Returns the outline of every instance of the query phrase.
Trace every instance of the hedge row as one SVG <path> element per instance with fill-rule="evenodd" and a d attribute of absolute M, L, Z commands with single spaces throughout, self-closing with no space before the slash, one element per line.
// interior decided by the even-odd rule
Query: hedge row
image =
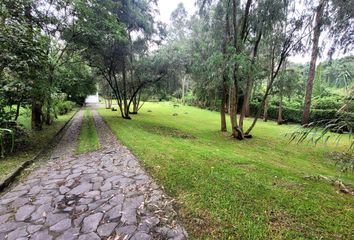
<path fill-rule="evenodd" d="M 322 120 L 331 119 L 335 118 L 337 114 L 337 110 L 331 109 L 333 110 L 311 109 L 310 118 L 310 122 L 313 122 Z M 301 122 L 302 114 L 302 110 L 285 107 L 283 107 L 283 119 L 288 121 L 290 122 L 299 123 Z M 278 117 L 278 107 L 276 106 L 269 106 L 268 111 L 268 118 L 271 119 L 277 119 Z M 259 104 L 254 103 L 250 103 L 250 112 L 252 116 L 256 115 L 257 112 L 259 108 Z M 354 119 L 354 113 L 346 113 L 347 117 L 350 119 Z"/>

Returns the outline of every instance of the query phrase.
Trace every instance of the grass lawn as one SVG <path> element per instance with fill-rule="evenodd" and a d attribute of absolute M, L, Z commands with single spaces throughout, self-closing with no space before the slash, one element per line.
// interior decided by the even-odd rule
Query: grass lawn
<path fill-rule="evenodd" d="M 331 177 L 338 177 L 346 184 L 354 184 L 354 173 L 341 173 L 334 164 L 323 157 L 325 146 L 314 147 L 311 143 L 299 144 L 289 143 L 284 134 L 293 130 L 294 126 L 279 126 L 272 121 L 266 123 L 259 121 L 253 132 L 253 139 L 237 141 L 230 138 L 230 133 L 226 134 L 219 132 L 219 113 L 186 106 L 173 107 L 172 103 L 146 103 L 137 116 L 132 116 L 134 120 L 124 120 L 115 112 L 103 109 L 98 110 L 119 140 L 130 148 L 142 161 L 145 167 L 158 182 L 165 187 L 166 191 L 177 200 L 177 208 L 191 239 L 349 239 L 353 237 L 354 215 L 354 197 L 339 193 L 335 187 L 325 182 L 303 179 L 307 175 L 323 175 Z M 251 124 L 249 118 L 245 125 Z M 334 146 L 326 146 L 327 150 Z"/>
<path fill-rule="evenodd" d="M 91 110 L 87 109 L 86 109 L 84 113 L 84 116 L 80 132 L 79 139 L 76 151 L 77 154 L 81 154 L 99 149 L 100 145 L 99 146 L 99 141 L 94 121 Z"/>
<path fill-rule="evenodd" d="M 51 126 L 43 125 L 43 131 L 30 131 L 29 146 L 25 150 L 19 151 L 9 155 L 2 159 L 0 157 L 0 180 L 4 180 L 7 176 L 20 166 L 22 163 L 35 157 L 42 148 L 46 147 L 48 143 L 53 137 L 60 129 L 72 116 L 76 111 L 72 111 L 64 115 L 58 117 Z M 25 129 L 31 130 L 31 119 L 30 110 L 26 109 L 21 109 L 21 114 L 19 117 L 18 122 L 24 125 Z"/>

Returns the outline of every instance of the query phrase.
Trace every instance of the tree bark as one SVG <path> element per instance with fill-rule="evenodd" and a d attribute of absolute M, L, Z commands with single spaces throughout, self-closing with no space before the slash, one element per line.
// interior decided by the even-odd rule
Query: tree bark
<path fill-rule="evenodd" d="M 280 93 L 280 101 L 278 109 L 278 117 L 277 122 L 279 125 L 283 124 L 282 112 L 283 108 L 283 95 L 281 90 Z"/>
<path fill-rule="evenodd" d="M 244 118 L 249 115 L 249 109 L 250 99 L 252 88 L 254 75 L 253 73 L 253 69 L 252 69 L 255 64 L 257 56 L 258 50 L 262 35 L 262 30 L 261 30 L 258 35 L 253 49 L 251 63 L 251 71 L 249 71 L 247 78 L 246 86 L 244 94 L 242 109 L 241 108 L 239 123 L 241 129 L 243 132 L 243 128 Z"/>
<path fill-rule="evenodd" d="M 42 130 L 42 103 L 36 99 L 34 98 L 33 97 L 32 104 L 32 114 L 31 121 L 32 129 L 35 130 Z"/>
<path fill-rule="evenodd" d="M 131 119 L 129 115 L 129 107 L 127 97 L 127 83 L 126 68 L 126 64 L 125 57 L 123 57 L 123 68 L 122 72 L 123 84 L 123 99 L 124 117 L 122 118 L 127 119 Z"/>
<path fill-rule="evenodd" d="M 238 94 L 238 87 L 239 82 L 238 78 L 239 72 L 238 73 L 239 67 L 238 63 L 234 63 L 233 74 L 233 83 L 231 91 L 230 106 L 230 118 L 232 130 L 232 136 L 237 139 L 242 140 L 243 138 L 243 134 L 237 123 L 237 116 Z M 233 2 L 233 12 L 232 16 L 233 28 L 233 45 L 237 53 L 239 53 L 240 49 L 238 45 L 237 23 L 237 1 L 235 0 Z M 244 16 L 245 18 L 246 20 L 246 16 Z"/>
<path fill-rule="evenodd" d="M 268 121 L 268 116 L 269 100 L 269 96 L 267 96 L 264 105 L 263 119 L 265 123 L 266 122 Z"/>
<path fill-rule="evenodd" d="M 312 43 L 312 50 L 311 57 L 309 74 L 307 84 L 304 102 L 304 108 L 302 116 L 301 124 L 304 125 L 308 124 L 310 115 L 311 102 L 313 87 L 314 77 L 315 79 L 316 64 L 318 53 L 319 38 L 320 38 L 323 14 L 325 6 L 327 0 L 320 0 L 319 4 L 316 10 L 315 23 L 315 24 Z"/>
<path fill-rule="evenodd" d="M 226 118 L 226 109 L 228 106 L 228 95 L 229 97 L 228 90 L 228 86 L 227 81 L 228 77 L 226 64 L 223 65 L 226 67 L 224 67 L 222 75 L 221 99 L 220 111 L 221 129 L 222 133 L 227 131 Z M 227 45 L 229 40 L 230 34 L 229 15 L 228 10 L 230 3 L 230 1 L 228 1 L 227 6 L 225 17 L 225 27 L 222 48 L 223 59 L 225 63 L 228 61 L 227 49 Z"/>

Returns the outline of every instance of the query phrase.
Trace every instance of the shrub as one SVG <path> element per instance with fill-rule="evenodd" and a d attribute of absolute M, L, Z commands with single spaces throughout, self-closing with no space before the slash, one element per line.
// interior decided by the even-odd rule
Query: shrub
<path fill-rule="evenodd" d="M 3 158 L 6 151 L 7 146 L 6 148 L 5 142 L 7 135 L 10 135 L 11 137 L 11 147 L 10 151 L 12 152 L 13 151 L 14 143 L 14 135 L 12 130 L 10 129 L 0 128 L 0 158 Z"/>
<path fill-rule="evenodd" d="M 310 122 L 320 121 L 323 120 L 327 120 L 335 118 L 338 114 L 336 109 L 329 109 L 325 110 L 321 109 L 311 109 L 310 118 Z M 283 119 L 284 119 L 290 122 L 299 123 L 301 122 L 302 114 L 302 109 L 296 109 L 287 107 L 283 107 Z M 269 106 L 268 111 L 268 117 L 271 119 L 277 119 L 278 117 L 278 107 L 276 106 Z M 252 116 L 255 116 L 259 108 L 260 104 L 252 102 L 250 105 L 250 111 Z M 347 119 L 354 119 L 354 113 L 343 113 Z"/>
<path fill-rule="evenodd" d="M 27 130 L 21 125 L 15 122 L 8 122 L 0 125 L 0 151 L 3 158 L 4 154 L 4 153 L 8 153 L 13 151 L 14 150 L 18 150 L 25 149 L 29 144 L 29 134 Z"/>
<path fill-rule="evenodd" d="M 70 101 L 59 101 L 56 105 L 57 112 L 59 115 L 63 115 L 73 110 L 75 106 L 75 103 Z"/>
<path fill-rule="evenodd" d="M 326 96 L 322 97 L 314 98 L 312 102 L 312 107 L 315 109 L 320 109 L 324 110 L 331 109 L 335 109 L 337 110 L 341 108 L 344 104 L 344 97 L 337 95 L 334 95 L 330 96 Z"/>

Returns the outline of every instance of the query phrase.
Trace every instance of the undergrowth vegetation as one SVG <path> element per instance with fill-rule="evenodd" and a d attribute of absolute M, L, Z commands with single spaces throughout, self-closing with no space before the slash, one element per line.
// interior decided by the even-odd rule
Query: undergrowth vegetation
<path fill-rule="evenodd" d="M 49 142 L 55 135 L 72 116 L 75 112 L 74 110 L 69 112 L 66 114 L 59 116 L 53 124 L 49 126 L 44 125 L 44 131 L 30 131 L 31 119 L 27 115 L 26 109 L 23 109 L 18 121 L 24 127 L 20 127 L 22 133 L 20 138 L 15 136 L 14 151 L 13 153 L 7 152 L 4 158 L 0 158 L 0 181 L 3 180 L 23 163 L 34 158 L 38 153 L 39 151 L 48 146 Z"/>

